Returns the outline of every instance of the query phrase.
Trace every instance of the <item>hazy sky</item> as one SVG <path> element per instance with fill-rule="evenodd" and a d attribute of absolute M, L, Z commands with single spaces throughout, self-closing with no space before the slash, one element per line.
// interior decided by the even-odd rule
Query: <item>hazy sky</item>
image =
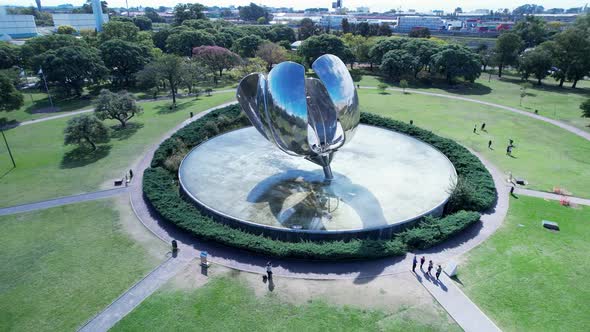
<path fill-rule="evenodd" d="M 510 8 L 512 9 L 520 5 L 528 3 L 535 3 L 543 6 L 546 8 L 552 8 L 556 7 L 560 8 L 581 7 L 590 0 L 546 0 L 542 1 L 524 0 L 497 0 L 493 1 L 485 0 L 448 0 L 444 1 L 438 0 L 417 0 L 411 1 L 389 0 L 343 0 L 346 8 L 355 8 L 361 6 L 367 6 L 373 11 L 384 11 L 390 9 L 397 9 L 401 8 L 402 10 L 413 9 L 424 11 L 435 9 L 439 9 L 450 11 L 457 7 L 461 7 L 465 11 L 483 8 L 488 9 Z M 264 5 L 276 7 L 292 7 L 296 9 L 301 9 L 313 7 L 330 7 L 332 0 L 223 0 L 205 0 L 201 1 L 179 0 L 127 0 L 130 6 L 146 6 L 157 7 L 162 5 L 167 6 L 173 6 L 180 2 L 197 2 L 207 5 L 227 6 L 232 5 L 236 6 L 245 5 L 251 2 Z M 41 0 L 43 5 L 56 5 L 66 3 L 70 3 L 74 5 L 81 5 L 86 0 Z M 0 5 L 4 5 L 9 4 L 26 6 L 35 4 L 35 0 L 0 0 Z M 125 7 L 125 0 L 107 0 L 110 6 L 119 7 Z"/>

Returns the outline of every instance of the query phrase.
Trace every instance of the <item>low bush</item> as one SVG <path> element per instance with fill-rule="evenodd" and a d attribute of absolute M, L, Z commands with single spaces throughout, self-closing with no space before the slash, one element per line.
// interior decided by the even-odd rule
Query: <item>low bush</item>
<path fill-rule="evenodd" d="M 195 146 L 215 135 L 249 125 L 248 121 L 236 104 L 212 112 L 181 129 L 170 138 L 162 143 L 155 153 L 150 168 L 145 171 L 143 182 L 144 194 L 153 209 L 164 219 L 204 239 L 252 251 L 280 257 L 293 257 L 311 259 L 353 259 L 402 255 L 409 249 L 422 249 L 430 247 L 446 239 L 478 221 L 480 217 L 479 211 L 491 208 L 494 203 L 496 193 L 492 178 L 480 161 L 465 148 L 451 140 L 440 137 L 428 131 L 397 121 L 366 113 L 361 113 L 361 122 L 367 124 L 391 129 L 414 137 L 434 146 L 447 156 L 454 165 L 459 177 L 457 189 L 452 195 L 445 216 L 441 218 L 426 217 L 416 225 L 399 233 L 391 240 L 376 240 L 354 239 L 349 241 L 301 242 L 285 242 L 254 234 L 227 226 L 201 214 L 192 202 L 185 201 L 180 194 L 177 175 L 178 161 Z"/>

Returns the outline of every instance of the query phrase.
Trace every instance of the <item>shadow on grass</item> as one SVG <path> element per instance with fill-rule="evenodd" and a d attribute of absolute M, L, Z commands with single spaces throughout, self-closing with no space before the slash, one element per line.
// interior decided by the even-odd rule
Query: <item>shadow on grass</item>
<path fill-rule="evenodd" d="M 31 114 L 45 114 L 61 112 L 67 112 L 76 110 L 88 107 L 91 105 L 91 95 L 85 95 L 81 97 L 74 97 L 66 99 L 60 100 L 54 100 L 54 107 L 52 107 L 47 99 L 39 100 L 32 104 L 28 106 L 25 110 L 26 113 Z"/>
<path fill-rule="evenodd" d="M 4 178 L 7 175 L 15 169 L 15 167 L 12 167 L 0 175 L 0 179 Z"/>
<path fill-rule="evenodd" d="M 163 105 L 156 107 L 157 111 L 157 114 L 168 114 L 177 112 L 186 109 L 191 106 L 192 106 L 190 102 L 185 102 L 181 103 L 177 103 L 175 108 L 171 104 Z"/>
<path fill-rule="evenodd" d="M 437 87 L 447 92 L 460 95 L 483 95 L 490 94 L 493 90 L 487 86 L 477 82 L 474 83 L 462 83 L 454 85 L 444 84 L 433 84 L 432 87 Z"/>
<path fill-rule="evenodd" d="M 548 80 L 549 82 L 545 81 L 540 86 L 535 82 L 531 81 L 527 81 L 532 84 L 532 90 L 539 91 L 547 92 L 566 93 L 570 93 L 574 94 L 585 95 L 590 94 L 590 88 L 584 87 L 571 88 L 571 82 L 565 82 L 563 87 L 559 87 L 557 81 Z M 519 88 L 523 83 L 528 82 L 516 77 L 511 77 L 503 76 L 499 80 L 502 82 L 515 84 Z M 531 93 L 527 93 L 527 95 L 532 96 L 537 96 Z"/>
<path fill-rule="evenodd" d="M 92 151 L 92 149 L 87 147 L 78 147 L 64 154 L 59 168 L 65 169 L 69 169 L 73 168 L 82 167 L 93 163 L 109 155 L 111 148 L 111 144 L 107 145 L 102 145 L 98 146 L 96 150 Z"/>
<path fill-rule="evenodd" d="M 0 118 L 0 129 L 7 130 L 7 129 L 11 129 L 17 127 L 20 123 L 20 122 L 13 119 L 14 120 L 8 120 L 5 118 Z"/>
<path fill-rule="evenodd" d="M 135 134 L 138 130 L 144 127 L 144 123 L 137 123 L 133 122 L 135 123 L 127 123 L 125 128 L 120 125 L 114 125 L 110 127 L 111 129 L 111 135 L 110 135 L 112 139 L 123 140 L 125 140 L 129 138 Z"/>

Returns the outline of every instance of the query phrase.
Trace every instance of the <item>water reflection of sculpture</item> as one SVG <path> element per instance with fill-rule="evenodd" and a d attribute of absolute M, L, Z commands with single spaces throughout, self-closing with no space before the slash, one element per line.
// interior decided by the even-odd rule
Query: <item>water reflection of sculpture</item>
<path fill-rule="evenodd" d="M 263 136 L 287 154 L 301 156 L 323 167 L 326 182 L 331 181 L 333 177 L 330 164 L 336 151 L 352 139 L 360 118 L 357 93 L 351 77 L 345 65 L 337 56 L 325 55 L 317 59 L 311 66 L 319 78 L 305 78 L 305 68 L 299 64 L 291 62 L 284 62 L 274 67 L 267 77 L 259 73 L 254 73 L 247 76 L 240 82 L 237 92 L 237 99 L 253 125 Z"/>

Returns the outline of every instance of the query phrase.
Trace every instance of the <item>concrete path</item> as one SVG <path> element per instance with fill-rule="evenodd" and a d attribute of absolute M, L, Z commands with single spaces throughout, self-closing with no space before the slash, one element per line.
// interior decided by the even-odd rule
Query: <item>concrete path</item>
<path fill-rule="evenodd" d="M 476 304 L 472 302 L 446 274 L 442 273 L 438 282 L 434 275 L 430 276 L 424 271 L 419 271 L 417 268 L 416 278 L 444 308 L 465 332 L 496 332 L 501 331 L 491 319 L 484 314 Z"/>
<path fill-rule="evenodd" d="M 516 187 L 515 190 L 515 195 L 521 195 L 535 197 L 552 200 L 557 200 L 566 199 L 575 204 L 590 206 L 590 199 L 587 199 L 576 197 L 545 192 L 532 190 L 523 188 Z"/>
<path fill-rule="evenodd" d="M 445 98 L 464 101 L 476 103 L 501 109 L 525 116 L 552 124 L 587 140 L 590 140 L 590 132 L 585 131 L 557 120 L 552 119 L 515 108 L 488 102 L 455 95 L 428 92 L 424 91 L 410 89 L 406 89 L 406 92 L 411 93 L 432 96 Z M 398 88 L 388 88 L 387 91 L 392 91 L 403 92 L 403 90 Z M 377 87 L 365 86 L 361 86 L 362 89 L 377 89 Z"/>
<path fill-rule="evenodd" d="M 175 258 L 171 257 L 130 288 L 101 312 L 81 326 L 77 331 L 92 332 L 98 332 L 107 331 L 135 308 L 148 297 L 191 262 L 191 258 L 181 257 L 180 256 Z"/>
<path fill-rule="evenodd" d="M 32 203 L 8 207 L 4 208 L 0 208 L 0 216 L 20 213 L 49 208 L 70 204 L 87 201 L 105 198 L 123 194 L 129 191 L 130 187 L 122 187 L 118 188 L 110 189 L 100 191 L 69 196 L 43 201 Z"/>

